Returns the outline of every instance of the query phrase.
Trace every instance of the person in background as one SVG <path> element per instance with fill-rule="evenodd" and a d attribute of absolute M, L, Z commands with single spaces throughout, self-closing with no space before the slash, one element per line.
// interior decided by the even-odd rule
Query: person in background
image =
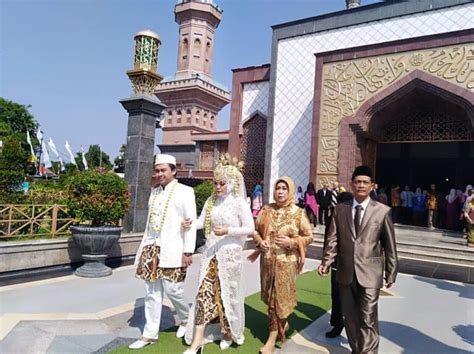
<path fill-rule="evenodd" d="M 386 205 L 388 205 L 388 197 L 386 193 L 384 188 L 380 188 L 378 196 L 378 201 L 383 204 Z"/>
<path fill-rule="evenodd" d="M 400 195 L 402 211 L 402 222 L 407 225 L 411 225 L 412 224 L 413 202 L 413 198 L 414 194 L 413 193 L 408 185 L 406 185 Z"/>
<path fill-rule="evenodd" d="M 332 213 L 333 213 L 336 206 L 338 202 L 338 195 L 340 194 L 339 185 L 338 181 L 333 181 L 332 183 L 332 187 L 330 192 L 331 194 L 331 201 L 329 211 L 329 218 L 330 218 Z"/>
<path fill-rule="evenodd" d="M 342 311 L 341 302 L 339 291 L 339 286 L 337 282 L 337 258 L 331 265 L 331 295 L 332 307 L 331 312 L 330 323 L 332 327 L 331 331 L 325 333 L 325 337 L 332 338 L 338 337 L 341 333 L 344 327 Z M 343 203 L 352 200 L 353 196 L 350 192 L 343 192 L 338 195 L 337 204 Z M 324 248 L 327 244 L 327 238 L 329 227 L 333 217 L 331 213 L 329 223 L 325 226 L 324 243 Z"/>
<path fill-rule="evenodd" d="M 472 195 L 472 185 L 468 184 L 470 185 L 467 185 L 464 193 L 463 206 L 462 210 L 463 212 L 465 211 L 467 207 L 467 203 L 468 203 Z"/>
<path fill-rule="evenodd" d="M 425 219 L 425 196 L 422 192 L 420 187 L 416 187 L 416 192 L 413 197 L 413 215 L 414 225 L 419 226 L 426 226 Z"/>
<path fill-rule="evenodd" d="M 319 206 L 317 202 L 316 194 L 314 185 L 312 182 L 308 182 L 307 189 L 305 193 L 305 208 L 308 218 L 313 225 L 314 226 L 316 226 L 318 221 Z M 321 224 L 321 220 L 319 220 L 320 222 Z"/>
<path fill-rule="evenodd" d="M 327 183 L 323 183 L 322 188 L 317 191 L 316 197 L 317 203 L 319 207 L 318 219 L 320 224 L 324 225 L 328 224 L 327 223 L 329 212 L 329 208 L 331 204 L 331 195 L 328 184 Z"/>
<path fill-rule="evenodd" d="M 391 197 L 392 217 L 393 223 L 398 223 L 401 221 L 400 214 L 401 202 L 400 193 L 400 189 L 399 185 L 394 185 L 391 190 Z"/>
<path fill-rule="evenodd" d="M 258 184 L 257 184 L 254 189 L 252 193 L 252 203 L 251 207 L 252 211 L 252 215 L 255 219 L 257 217 L 263 205 L 263 199 L 262 186 Z"/>
<path fill-rule="evenodd" d="M 446 202 L 446 228 L 452 230 L 459 230 L 459 219 L 460 213 L 462 206 L 459 193 L 462 195 L 462 190 L 461 193 L 456 192 L 455 188 L 451 188 L 449 194 L 445 196 Z"/>
<path fill-rule="evenodd" d="M 305 198 L 304 193 L 301 186 L 298 186 L 297 191 L 295 195 L 295 201 L 298 207 L 305 209 Z"/>
<path fill-rule="evenodd" d="M 21 188 L 25 196 L 26 194 L 27 196 L 30 187 L 30 183 L 27 178 L 26 176 L 21 184 Z"/>
<path fill-rule="evenodd" d="M 436 186 L 435 184 L 431 184 L 430 186 L 430 190 L 427 195 L 425 201 L 425 206 L 428 211 L 428 220 L 427 224 L 429 229 L 434 229 L 436 224 L 437 224 L 438 202 L 437 194 L 436 190 Z"/>
<path fill-rule="evenodd" d="M 471 198 L 468 203 L 467 206 L 466 210 L 464 213 L 465 218 L 467 222 L 467 246 L 470 247 L 474 247 L 474 198 Z"/>
<path fill-rule="evenodd" d="M 375 183 L 370 193 L 370 196 L 372 200 L 377 201 L 378 201 L 378 190 L 379 188 L 377 183 Z"/>

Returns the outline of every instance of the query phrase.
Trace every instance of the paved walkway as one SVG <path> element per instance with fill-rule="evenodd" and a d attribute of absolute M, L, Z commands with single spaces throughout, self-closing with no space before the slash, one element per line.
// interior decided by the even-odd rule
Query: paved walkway
<path fill-rule="evenodd" d="M 133 266 L 116 269 L 111 277 L 96 279 L 87 279 L 70 276 L 2 287 L 0 291 L 0 353 L 103 353 L 118 346 L 129 343 L 139 336 L 144 323 L 143 308 L 144 285 L 142 281 L 133 277 Z M 401 274 L 393 290 L 393 296 L 382 296 L 380 304 L 381 353 L 474 353 L 474 285 L 432 279 Z M 323 335 L 328 329 L 328 313 L 297 335 L 281 349 L 280 353 L 348 353 L 347 341 L 344 336 L 328 341 Z M 258 264 L 245 263 L 246 295 L 259 291 Z M 191 302 L 197 290 L 198 265 L 200 256 L 195 256 L 195 260 L 190 269 L 186 283 L 186 297 Z M 169 302 L 164 302 L 167 306 L 163 313 L 162 330 L 175 324 L 174 312 Z M 308 259 L 305 270 L 314 270 L 319 262 Z"/>

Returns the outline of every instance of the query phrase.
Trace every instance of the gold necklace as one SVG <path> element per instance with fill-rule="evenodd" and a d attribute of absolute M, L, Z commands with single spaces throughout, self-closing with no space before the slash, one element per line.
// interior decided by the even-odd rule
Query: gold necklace
<path fill-rule="evenodd" d="M 156 218 L 155 211 L 155 201 L 158 196 L 157 192 L 156 194 L 155 192 L 152 200 L 150 213 L 150 217 L 149 221 L 152 228 L 155 232 L 159 233 L 162 229 L 166 215 L 168 210 L 169 204 L 170 201 L 175 188 L 178 183 L 177 184 L 177 180 L 171 187 L 171 189 L 167 199 L 162 213 L 161 218 L 159 225 L 156 225 L 155 218 Z"/>
<path fill-rule="evenodd" d="M 217 196 L 216 197 L 215 191 L 213 191 L 211 196 L 209 199 L 208 205 L 206 209 L 205 226 L 205 238 L 208 239 L 210 235 L 211 231 L 211 216 L 212 210 L 215 204 Z"/>

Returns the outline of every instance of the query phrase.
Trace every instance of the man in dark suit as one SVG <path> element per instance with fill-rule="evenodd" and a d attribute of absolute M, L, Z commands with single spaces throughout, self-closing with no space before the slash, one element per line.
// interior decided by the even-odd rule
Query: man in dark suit
<path fill-rule="evenodd" d="M 344 327 L 341 303 L 339 291 L 339 287 L 337 281 L 337 258 L 331 265 L 331 300 L 332 304 L 331 311 L 330 323 L 333 328 L 329 331 L 325 333 L 326 337 L 331 338 L 338 337 L 341 333 Z M 342 192 L 337 196 L 336 201 L 333 208 L 333 202 L 331 203 L 331 207 L 332 211 L 329 216 L 329 224 L 326 225 L 324 237 L 324 246 L 328 245 L 327 244 L 327 238 L 329 230 L 329 225 L 334 214 L 334 209 L 337 204 L 346 202 L 352 200 L 353 196 L 350 192 Z M 333 187 L 333 192 L 335 190 Z"/>
<path fill-rule="evenodd" d="M 329 208 L 331 204 L 331 192 L 328 188 L 328 184 L 324 182 L 323 187 L 323 188 L 318 190 L 316 195 L 316 199 L 319 206 L 319 214 L 318 216 L 320 224 L 322 224 L 326 225 L 328 221 L 328 216 Z"/>
<path fill-rule="evenodd" d="M 378 318 L 378 301 L 380 289 L 383 285 L 383 274 L 385 269 L 385 287 L 390 288 L 396 279 L 398 263 L 397 258 L 394 228 L 390 215 L 390 208 L 369 198 L 370 192 L 373 185 L 372 171 L 366 166 L 359 166 L 354 170 L 351 183 L 355 198 L 347 203 L 337 204 L 328 234 L 328 240 L 318 272 L 322 276 L 326 276 L 337 255 L 337 279 L 339 286 L 345 328 L 349 343 L 354 354 L 373 354 L 378 352 L 379 339 Z"/>

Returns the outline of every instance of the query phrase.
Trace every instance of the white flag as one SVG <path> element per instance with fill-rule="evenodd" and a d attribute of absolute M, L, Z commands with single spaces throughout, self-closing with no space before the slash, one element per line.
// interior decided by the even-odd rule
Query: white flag
<path fill-rule="evenodd" d="M 52 152 L 56 155 L 57 159 L 59 159 L 59 154 L 55 145 L 53 141 L 52 142 L 52 138 L 50 138 L 48 142 L 48 145 Z"/>
<path fill-rule="evenodd" d="M 65 167 L 63 161 L 61 157 L 59 157 L 60 171 L 63 172 L 65 171 Z"/>
<path fill-rule="evenodd" d="M 52 165 L 47 148 L 45 143 L 43 140 L 42 145 L 42 152 L 43 162 L 46 168 L 51 168 L 52 166 Z"/>
<path fill-rule="evenodd" d="M 70 158 L 70 163 L 71 163 L 77 166 L 75 159 L 70 146 L 67 140 L 66 139 L 65 147 L 69 154 Z"/>
<path fill-rule="evenodd" d="M 40 144 L 41 144 L 43 139 L 42 130 L 41 132 L 38 128 L 36 131 L 36 136 Z"/>
<path fill-rule="evenodd" d="M 88 170 L 88 165 L 86 160 L 84 151 L 82 147 L 81 148 L 82 160 L 84 167 L 85 170 Z"/>
<path fill-rule="evenodd" d="M 26 133 L 27 137 L 27 141 L 30 147 L 32 157 L 33 156 L 35 156 L 34 150 L 32 144 L 29 132 L 27 129 Z"/>

